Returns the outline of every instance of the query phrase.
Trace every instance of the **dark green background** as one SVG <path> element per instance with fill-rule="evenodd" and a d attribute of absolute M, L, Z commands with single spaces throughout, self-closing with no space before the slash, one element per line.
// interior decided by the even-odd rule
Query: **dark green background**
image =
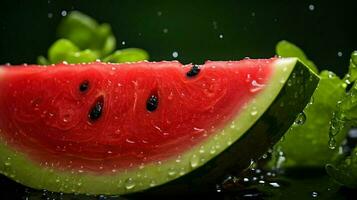
<path fill-rule="evenodd" d="M 177 59 L 184 63 L 201 63 L 208 59 L 215 60 L 236 60 L 245 57 L 270 57 L 274 55 L 274 47 L 279 40 L 286 39 L 295 43 L 300 46 L 320 68 L 333 70 L 339 74 L 346 72 L 350 53 L 357 48 L 356 17 L 357 7 L 353 1 L 290 1 L 286 0 L 274 1 L 239 1 L 235 0 L 209 1 L 191 1 L 177 0 L 167 1 L 161 0 L 149 1 L 125 0 L 127 1 L 113 0 L 92 1 L 88 0 L 38 1 L 18 1 L 2 0 L 0 4 L 1 9 L 0 16 L 0 63 L 34 63 L 38 55 L 45 54 L 48 47 L 55 39 L 55 29 L 60 19 L 62 11 L 79 10 L 92 16 L 102 22 L 109 22 L 118 40 L 118 47 L 140 47 L 149 51 L 152 60 L 173 60 L 172 52 L 177 51 L 179 55 Z M 309 5 L 314 5 L 314 11 L 309 10 Z M 49 13 L 53 14 L 52 18 L 47 17 Z M 337 56 L 338 52 L 342 52 L 342 56 Z M 163 33 L 166 28 L 168 33 Z M 223 38 L 218 37 L 222 34 Z M 126 44 L 122 45 L 123 40 Z"/>

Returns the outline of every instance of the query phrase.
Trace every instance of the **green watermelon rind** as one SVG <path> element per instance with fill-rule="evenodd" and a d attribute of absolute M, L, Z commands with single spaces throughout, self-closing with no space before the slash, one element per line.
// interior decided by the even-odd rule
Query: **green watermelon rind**
<path fill-rule="evenodd" d="M 143 165 L 123 171 L 100 172 L 76 171 L 61 171 L 51 167 L 51 163 L 36 163 L 28 159 L 26 155 L 9 147 L 4 139 L 0 137 L 0 172 L 18 182 L 33 188 L 66 193 L 107 194 L 126 194 L 149 189 L 164 188 L 165 184 L 172 188 L 187 188 L 193 184 L 200 185 L 198 176 L 204 176 L 191 171 L 209 171 L 210 177 L 206 180 L 212 180 L 222 174 L 222 169 L 233 167 L 232 161 L 241 161 L 233 165 L 239 168 L 247 167 L 247 161 L 256 157 L 275 143 L 293 122 L 297 114 L 302 111 L 316 87 L 318 80 L 316 74 L 303 65 L 295 58 L 279 58 L 274 61 L 273 73 L 265 88 L 256 97 L 246 104 L 230 124 L 220 131 L 210 136 L 200 144 L 177 156 L 167 160 Z M 287 94 L 296 97 L 295 108 L 287 106 L 294 111 L 285 110 L 286 114 L 282 113 L 281 118 L 273 119 L 279 121 L 285 120 L 283 127 L 276 127 L 279 134 L 271 134 L 266 141 L 262 140 L 257 140 L 251 130 L 259 123 L 269 128 L 269 123 L 261 123 L 262 119 L 269 122 L 269 119 L 264 119 L 265 113 L 269 107 L 276 105 L 284 111 L 284 103 L 291 103 L 291 98 L 281 101 L 286 95 L 281 94 Z M 299 83 L 298 80 L 306 80 L 306 83 Z M 287 86 L 288 81 L 292 82 L 292 86 Z M 237 157 L 229 158 L 236 153 Z M 211 181 L 203 181 L 207 184 Z"/>

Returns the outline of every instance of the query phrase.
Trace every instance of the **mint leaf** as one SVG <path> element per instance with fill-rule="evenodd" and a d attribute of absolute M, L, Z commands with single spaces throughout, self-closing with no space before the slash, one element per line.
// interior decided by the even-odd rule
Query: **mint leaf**
<path fill-rule="evenodd" d="M 53 43 L 52 46 L 49 48 L 48 53 L 48 58 L 51 64 L 52 63 L 58 63 L 64 61 L 66 61 L 67 57 L 68 54 L 78 52 L 79 50 L 79 48 L 69 40 L 65 39 L 60 39 Z"/>
<path fill-rule="evenodd" d="M 296 57 L 298 58 L 313 71 L 318 74 L 318 70 L 314 63 L 308 59 L 304 52 L 298 47 L 295 45 L 285 40 L 281 40 L 276 46 L 276 53 L 278 56 L 285 57 Z"/>
<path fill-rule="evenodd" d="M 349 70 L 349 71 L 344 78 L 344 79 L 346 83 L 346 84 L 350 84 L 357 80 L 357 51 L 353 51 L 355 52 L 352 52 L 350 61 Z"/>
<path fill-rule="evenodd" d="M 63 19 L 59 25 L 58 30 L 58 34 L 61 38 L 54 43 L 50 48 L 48 52 L 48 59 L 42 56 L 38 56 L 38 63 L 44 65 L 53 64 L 65 61 L 69 63 L 80 63 L 91 62 L 100 59 L 107 62 L 121 63 L 124 62 L 134 62 L 143 60 L 147 60 L 149 56 L 147 52 L 141 49 L 133 48 L 118 50 L 112 53 L 116 46 L 116 40 L 112 32 L 110 25 L 106 23 L 100 24 L 95 20 L 88 16 L 78 11 L 72 11 L 65 17 Z"/>
<path fill-rule="evenodd" d="M 108 62 L 120 63 L 127 62 L 133 62 L 145 60 L 148 60 L 149 57 L 147 52 L 144 50 L 137 48 L 128 48 L 126 49 L 118 50 L 114 52 L 114 53 L 103 59 L 103 61 Z"/>
<path fill-rule="evenodd" d="M 97 51 L 102 56 L 108 55 L 110 53 L 115 49 L 116 43 L 115 38 L 112 32 L 109 24 L 98 24 L 95 20 L 88 16 L 78 11 L 72 11 L 63 19 L 59 25 L 58 30 L 58 37 L 65 38 L 71 41 L 81 49 L 89 49 Z"/>
<path fill-rule="evenodd" d="M 322 71 L 320 74 L 320 82 L 312 97 L 312 103 L 307 106 L 303 111 L 306 117 L 306 119 L 304 123 L 300 125 L 294 124 L 285 135 L 283 141 L 276 144 L 276 148 L 283 152 L 286 160 L 280 165 L 287 167 L 322 167 L 331 160 L 332 155 L 334 155 L 337 150 L 331 150 L 328 145 L 330 138 L 329 139 L 330 121 L 333 117 L 333 113 L 337 110 L 336 103 L 342 98 L 345 93 L 345 86 L 344 82 L 332 72 L 326 71 Z M 277 55 L 283 57 L 297 57 L 314 71 L 317 72 L 317 67 L 311 62 L 300 48 L 289 42 L 283 40 L 277 44 L 276 49 Z M 336 145 L 339 145 L 345 137 L 346 133 L 346 129 L 343 129 L 341 134 L 336 135 L 335 140 Z M 272 163 L 277 162 L 279 158 L 279 154 L 273 154 L 273 158 Z"/>
<path fill-rule="evenodd" d="M 357 188 L 357 147 L 352 151 L 350 156 L 342 155 L 340 155 L 334 163 L 335 164 L 330 164 L 326 165 L 326 169 L 327 173 L 339 183 L 348 187 L 353 188 Z"/>

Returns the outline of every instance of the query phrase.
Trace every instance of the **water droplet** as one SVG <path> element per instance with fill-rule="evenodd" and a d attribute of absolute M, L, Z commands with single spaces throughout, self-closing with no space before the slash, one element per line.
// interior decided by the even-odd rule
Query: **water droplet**
<path fill-rule="evenodd" d="M 212 146 L 210 149 L 210 154 L 212 154 L 212 155 L 216 153 L 216 149 L 215 146 Z"/>
<path fill-rule="evenodd" d="M 175 168 L 171 167 L 168 169 L 168 176 L 173 177 L 177 174 L 177 170 L 176 172 Z"/>
<path fill-rule="evenodd" d="M 166 28 L 164 28 L 163 31 L 164 34 L 168 33 L 168 29 Z"/>
<path fill-rule="evenodd" d="M 314 191 L 311 193 L 311 196 L 315 198 L 318 197 L 318 193 Z"/>
<path fill-rule="evenodd" d="M 328 142 L 328 147 L 332 150 L 334 150 L 336 147 L 337 143 L 334 137 L 331 137 Z"/>
<path fill-rule="evenodd" d="M 216 186 L 216 192 L 220 193 L 221 191 L 222 193 L 222 189 L 220 185 L 218 183 Z"/>
<path fill-rule="evenodd" d="M 67 11 L 66 10 L 62 10 L 61 13 L 61 14 L 63 17 L 67 15 Z"/>
<path fill-rule="evenodd" d="M 127 143 L 135 144 L 135 141 L 133 141 L 128 138 L 125 140 Z"/>
<path fill-rule="evenodd" d="M 131 189 L 135 188 L 136 185 L 133 179 L 132 178 L 128 178 L 127 180 L 126 178 L 124 185 L 125 183 L 125 187 L 127 190 L 131 190 Z"/>
<path fill-rule="evenodd" d="M 198 156 L 195 154 L 193 154 L 190 160 L 190 165 L 192 168 L 196 168 L 199 164 L 200 160 L 199 156 Z"/>
<path fill-rule="evenodd" d="M 258 111 L 256 110 L 252 110 L 254 111 L 251 111 L 250 115 L 251 113 L 251 116 L 253 116 L 257 115 Z"/>
<path fill-rule="evenodd" d="M 151 180 L 149 185 L 151 186 L 149 187 L 153 187 L 157 185 L 156 184 L 155 180 Z"/>
<path fill-rule="evenodd" d="M 340 50 L 337 54 L 338 57 L 342 57 L 343 54 Z"/>
<path fill-rule="evenodd" d="M 276 182 L 271 182 L 268 184 L 275 188 L 279 188 L 280 186 L 280 184 Z"/>
<path fill-rule="evenodd" d="M 124 46 L 126 43 L 127 42 L 123 41 L 120 43 Z"/>
<path fill-rule="evenodd" d="M 311 11 L 315 10 L 315 6 L 312 4 L 310 4 L 308 8 L 309 8 L 310 12 Z"/>
<path fill-rule="evenodd" d="M 306 120 L 306 114 L 303 112 L 301 112 L 301 114 L 300 112 L 294 122 L 294 126 L 295 125 L 299 126 L 304 124 Z"/>
<path fill-rule="evenodd" d="M 336 77 L 336 74 L 332 73 L 334 72 L 329 71 L 328 74 L 328 78 L 332 78 Z"/>
<path fill-rule="evenodd" d="M 178 56 L 178 52 L 174 51 L 172 54 L 173 59 L 174 58 L 177 58 Z"/>
<path fill-rule="evenodd" d="M 223 39 L 223 34 L 220 34 L 219 37 L 221 39 Z"/>
<path fill-rule="evenodd" d="M 53 13 L 48 13 L 48 15 L 47 15 L 50 20 L 53 16 Z"/>
<path fill-rule="evenodd" d="M 162 16 L 162 12 L 160 11 L 158 11 L 157 14 L 158 16 Z"/>

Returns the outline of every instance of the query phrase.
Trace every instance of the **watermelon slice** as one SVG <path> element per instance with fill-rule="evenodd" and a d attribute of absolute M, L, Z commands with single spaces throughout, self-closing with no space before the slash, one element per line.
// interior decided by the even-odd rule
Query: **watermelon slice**
<path fill-rule="evenodd" d="M 317 76 L 294 58 L 274 58 L 270 59 L 247 59 L 240 61 L 209 61 L 202 65 L 183 65 L 175 61 L 127 63 L 123 64 L 108 64 L 97 62 L 86 64 L 59 64 L 47 67 L 31 66 L 1 66 L 0 71 L 0 149 L 0 172 L 22 184 L 35 188 L 68 193 L 111 194 L 123 194 L 146 190 L 150 188 L 180 191 L 191 190 L 194 184 L 209 187 L 211 183 L 229 170 L 246 168 L 250 161 L 263 153 L 278 140 L 293 122 L 296 116 L 306 105 L 318 82 Z"/>

